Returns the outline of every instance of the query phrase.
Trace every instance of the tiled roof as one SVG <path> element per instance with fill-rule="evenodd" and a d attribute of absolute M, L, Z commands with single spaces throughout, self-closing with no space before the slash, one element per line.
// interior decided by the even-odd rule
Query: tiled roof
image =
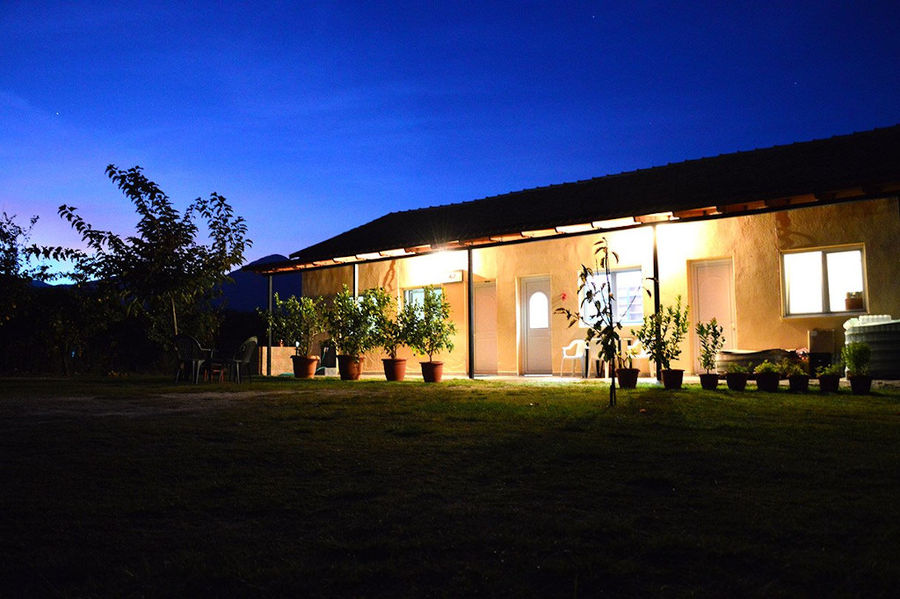
<path fill-rule="evenodd" d="M 900 125 L 818 140 L 692 160 L 581 181 L 519 191 L 472 201 L 393 213 L 291 254 L 291 263 L 303 264 L 394 249 L 472 240 L 568 225 L 670 211 L 683 211 L 713 206 L 725 206 L 812 194 L 819 200 L 828 200 L 828 194 L 843 190 L 861 188 L 860 196 L 897 188 L 900 178 Z"/>

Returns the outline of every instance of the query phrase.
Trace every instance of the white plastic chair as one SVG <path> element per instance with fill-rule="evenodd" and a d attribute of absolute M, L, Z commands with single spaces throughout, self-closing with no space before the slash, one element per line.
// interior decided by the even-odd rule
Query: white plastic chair
<path fill-rule="evenodd" d="M 572 374 L 574 375 L 576 366 L 580 372 L 582 369 L 586 346 L 584 340 L 576 339 L 571 342 L 568 346 L 562 348 L 562 354 L 560 371 L 560 375 L 563 376 L 564 365 L 567 360 L 572 362 Z"/>

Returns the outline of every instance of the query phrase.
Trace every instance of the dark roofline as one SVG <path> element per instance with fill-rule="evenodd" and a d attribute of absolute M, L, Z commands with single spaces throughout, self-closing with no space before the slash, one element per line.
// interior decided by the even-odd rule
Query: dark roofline
<path fill-rule="evenodd" d="M 566 183 L 526 189 L 463 202 L 388 213 L 372 221 L 291 254 L 291 259 L 253 270 L 273 272 L 340 264 L 333 258 L 351 257 L 407 248 L 431 248 L 454 241 L 465 244 L 481 239 L 478 248 L 491 242 L 489 238 L 619 218 L 679 211 L 689 218 L 718 215 L 728 206 L 727 215 L 771 209 L 783 209 L 786 204 L 775 201 L 808 203 L 842 201 L 867 198 L 900 188 L 900 125 L 863 132 L 689 160 Z M 698 210 L 707 210 L 702 214 L 689 214 Z"/>

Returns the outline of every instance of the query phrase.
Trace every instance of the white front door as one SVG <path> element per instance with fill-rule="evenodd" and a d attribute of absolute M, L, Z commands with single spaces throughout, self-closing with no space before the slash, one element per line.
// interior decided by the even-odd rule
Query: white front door
<path fill-rule="evenodd" d="M 496 287 L 495 283 L 482 283 L 474 285 L 474 368 L 476 374 L 496 374 L 498 345 L 497 330 L 497 310 Z"/>
<path fill-rule="evenodd" d="M 546 277 L 522 279 L 521 307 L 524 353 L 524 374 L 552 374 L 551 332 L 550 323 L 550 279 Z"/>
<path fill-rule="evenodd" d="M 691 263 L 691 269 L 693 296 L 691 304 L 692 322 L 708 322 L 714 317 L 722 328 L 725 339 L 724 348 L 736 348 L 736 335 L 732 262 L 729 258 L 722 260 L 699 261 Z M 694 369 L 696 373 L 705 372 L 699 364 L 700 349 L 699 340 L 692 325 L 691 330 L 692 347 L 694 358 Z"/>

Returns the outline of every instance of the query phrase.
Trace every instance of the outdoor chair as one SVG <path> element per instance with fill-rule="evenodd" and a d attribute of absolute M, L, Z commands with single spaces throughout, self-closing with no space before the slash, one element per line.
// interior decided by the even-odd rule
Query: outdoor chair
<path fill-rule="evenodd" d="M 257 347 L 258 343 L 257 337 L 253 336 L 245 340 L 238 349 L 231 362 L 232 380 L 239 383 L 242 381 L 242 371 L 246 369 L 248 380 L 251 380 L 251 373 L 250 362 Z"/>
<path fill-rule="evenodd" d="M 560 375 L 563 375 L 564 366 L 566 361 L 572 361 L 572 374 L 574 375 L 576 367 L 581 371 L 583 367 L 586 345 L 584 340 L 576 339 L 571 342 L 568 346 L 562 348 L 562 354 L 560 371 Z"/>
<path fill-rule="evenodd" d="M 187 376 L 188 370 L 190 373 L 190 380 L 194 383 L 198 383 L 200 378 L 201 371 L 209 356 L 209 350 L 203 349 L 197 339 L 191 336 L 183 334 L 180 334 L 175 337 L 174 342 L 178 360 L 178 366 L 175 376 L 175 382 L 178 383 L 183 371 Z"/>

